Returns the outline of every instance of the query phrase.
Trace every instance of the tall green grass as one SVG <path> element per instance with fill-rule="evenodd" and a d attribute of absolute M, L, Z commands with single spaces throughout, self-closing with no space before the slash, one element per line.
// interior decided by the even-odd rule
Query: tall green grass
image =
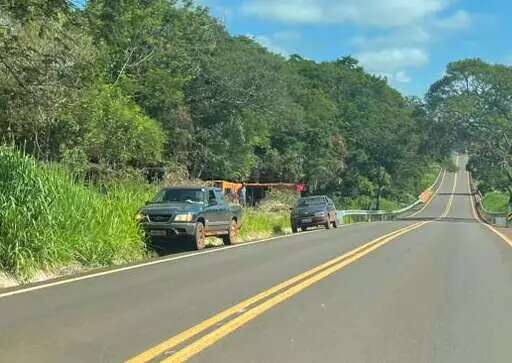
<path fill-rule="evenodd" d="M 243 212 L 243 224 L 240 233 L 240 239 L 243 241 L 247 241 L 292 233 L 291 232 L 290 217 L 290 211 L 286 211 L 270 212 L 255 208 L 245 208 Z"/>
<path fill-rule="evenodd" d="M 508 213 L 508 204 L 509 198 L 507 194 L 499 191 L 495 191 L 486 193 L 482 201 L 484 208 L 488 211 L 492 213 Z"/>
<path fill-rule="evenodd" d="M 128 184 L 118 184 L 106 189 L 103 193 L 74 181 L 73 176 L 61 167 L 44 165 L 18 151 L 5 147 L 0 147 L 0 269 L 11 273 L 21 280 L 28 280 L 37 270 L 50 270 L 66 266 L 75 265 L 82 267 L 96 267 L 131 261 L 144 257 L 146 253 L 141 233 L 134 219 L 137 209 L 155 191 Z"/>
<path fill-rule="evenodd" d="M 73 266 L 80 268 L 99 267 L 138 260 L 148 256 L 142 234 L 134 218 L 138 208 L 155 195 L 158 187 L 149 185 L 141 180 L 117 180 L 99 188 L 85 185 L 77 181 L 67 168 L 57 165 L 43 164 L 14 149 L 0 146 L 0 270 L 9 272 L 22 281 L 28 281 L 38 270 L 52 271 Z M 296 203 L 296 195 L 273 195 L 258 208 L 246 208 L 244 212 L 243 225 L 240 236 L 242 242 L 291 233 L 289 207 Z M 351 200 L 337 206 L 343 209 L 359 209 L 372 201 L 368 200 Z M 432 172 L 425 176 L 423 183 L 431 185 L 439 169 L 432 168 Z M 384 209 L 397 209 L 397 203 L 383 199 L 381 204 Z M 489 200 L 489 208 L 494 210 L 493 202 Z"/>

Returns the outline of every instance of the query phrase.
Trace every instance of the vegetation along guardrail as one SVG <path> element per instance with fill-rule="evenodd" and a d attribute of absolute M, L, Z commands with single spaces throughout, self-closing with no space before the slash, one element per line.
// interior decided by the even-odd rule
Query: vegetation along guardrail
<path fill-rule="evenodd" d="M 363 222 L 373 222 L 394 220 L 398 217 L 407 213 L 412 213 L 416 211 L 433 197 L 433 192 L 440 184 L 443 178 L 442 176 L 445 170 L 441 169 L 434 183 L 421 194 L 417 201 L 406 207 L 395 211 L 386 211 L 380 210 L 376 211 L 364 210 L 338 210 L 338 219 L 344 224 Z"/>
<path fill-rule="evenodd" d="M 481 219 L 487 223 L 495 226 L 502 227 L 510 227 L 512 224 L 509 219 L 511 217 L 506 213 L 497 213 L 488 211 L 485 207 L 483 203 L 483 197 L 480 191 L 475 184 L 473 179 L 470 175 L 470 186 L 472 197 L 474 197 L 475 205 L 478 214 Z"/>

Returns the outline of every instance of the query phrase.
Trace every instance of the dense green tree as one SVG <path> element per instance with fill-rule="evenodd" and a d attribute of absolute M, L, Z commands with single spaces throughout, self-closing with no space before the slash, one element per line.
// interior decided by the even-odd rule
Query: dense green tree
<path fill-rule="evenodd" d="M 449 149 L 455 147 L 468 150 L 471 156 L 469 167 L 475 176 L 482 181 L 487 188 L 495 188 L 508 191 L 512 207 L 512 67 L 488 64 L 478 59 L 469 59 L 448 64 L 446 75 L 440 80 L 432 85 L 427 96 L 428 106 L 431 117 L 438 129 L 444 131 L 444 137 L 438 139 L 438 143 L 444 141 L 445 149 Z"/>
<path fill-rule="evenodd" d="M 26 1 L 16 4 L 14 16 L 7 12 L 0 13 L 0 21 L 4 23 L 0 30 L 0 126 L 1 134 L 6 142 L 13 142 L 24 147 L 28 151 L 46 159 L 58 159 L 61 145 L 66 136 L 62 131 L 71 127 L 67 123 L 70 118 L 63 117 L 68 111 L 82 96 L 81 89 L 93 79 L 97 71 L 90 64 L 94 62 L 97 53 L 90 37 L 82 33 L 80 27 L 76 23 L 73 15 L 61 14 L 53 17 L 47 16 L 47 8 L 39 9 L 35 2 Z"/>
<path fill-rule="evenodd" d="M 64 0 L 40 1 L 0 1 L 0 127 L 2 142 L 14 144 L 43 159 L 71 162 L 98 163 L 117 170 L 167 164 L 178 165 L 194 177 L 271 182 L 305 182 L 312 192 L 326 192 L 345 198 L 360 198 L 369 207 L 380 208 L 382 198 L 407 201 L 418 192 L 417 180 L 432 153 L 429 138 L 442 133 L 441 123 L 429 123 L 424 105 L 419 100 L 406 100 L 384 80 L 366 73 L 354 58 L 346 57 L 330 62 L 319 63 L 294 55 L 287 59 L 270 52 L 251 38 L 231 36 L 220 22 L 191 1 L 165 0 L 88 0 L 84 9 Z M 439 153 L 451 146 L 451 140 L 439 146 Z"/>

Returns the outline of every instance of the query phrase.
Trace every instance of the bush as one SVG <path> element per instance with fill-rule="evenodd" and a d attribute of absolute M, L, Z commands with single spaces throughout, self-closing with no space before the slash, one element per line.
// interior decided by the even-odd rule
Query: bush
<path fill-rule="evenodd" d="M 495 191 L 486 193 L 484 197 L 482 202 L 485 209 L 490 212 L 497 213 L 508 213 L 508 204 L 509 198 L 507 194 L 501 192 Z"/>
<path fill-rule="evenodd" d="M 90 91 L 82 106 L 84 110 L 80 113 L 85 134 L 84 139 L 84 147 L 90 159 L 113 167 L 117 169 L 124 168 L 128 165 L 135 166 L 141 166 L 160 162 L 164 148 L 165 134 L 161 126 L 154 120 L 145 115 L 141 109 L 129 98 L 122 94 L 119 88 L 108 85 L 102 85 Z"/>
<path fill-rule="evenodd" d="M 437 179 L 442 168 L 438 164 L 434 164 L 425 169 L 424 167 L 424 170 L 422 174 L 421 173 L 421 178 L 419 182 L 419 187 L 418 194 L 422 193 L 424 191 L 434 184 L 433 183 L 437 180 Z"/>
<path fill-rule="evenodd" d="M 260 202 L 259 207 L 260 210 L 268 212 L 276 212 L 289 211 L 289 209 L 297 204 L 299 198 L 299 194 L 294 191 L 280 191 L 274 190 L 267 193 L 266 197 Z"/>
<path fill-rule="evenodd" d="M 290 216 L 290 211 L 272 212 L 266 212 L 259 209 L 251 208 L 245 208 L 243 212 L 243 224 L 240 233 L 240 240 L 245 241 L 254 240 L 263 238 L 267 238 L 278 235 L 282 235 L 291 233 Z"/>
<path fill-rule="evenodd" d="M 10 272 L 22 280 L 27 280 L 38 270 L 47 270 L 73 265 L 88 267 L 104 266 L 136 260 L 146 256 L 145 248 L 140 230 L 134 219 L 137 208 L 154 194 L 154 190 L 137 185 L 117 184 L 107 187 L 103 194 L 89 187 L 76 183 L 70 173 L 61 167 L 44 165 L 10 148 L 0 147 L 0 269 Z"/>
<path fill-rule="evenodd" d="M 454 158 L 446 158 L 440 163 L 442 168 L 445 169 L 446 169 L 447 172 L 455 173 L 459 171 L 459 167 L 456 165 L 454 160 L 452 159 Z"/>

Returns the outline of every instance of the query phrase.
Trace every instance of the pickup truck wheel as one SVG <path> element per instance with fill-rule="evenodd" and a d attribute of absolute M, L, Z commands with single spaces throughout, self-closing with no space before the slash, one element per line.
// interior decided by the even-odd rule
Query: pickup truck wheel
<path fill-rule="evenodd" d="M 326 229 L 331 229 L 331 222 L 332 224 L 331 220 L 330 215 L 327 215 L 327 221 L 325 225 L 324 225 Z"/>
<path fill-rule="evenodd" d="M 229 245 L 236 244 L 238 240 L 239 230 L 238 223 L 234 220 L 232 220 L 230 227 L 229 232 L 227 235 L 223 236 L 223 241 L 225 245 Z"/>
<path fill-rule="evenodd" d="M 196 249 L 197 250 L 201 250 L 205 248 L 206 241 L 206 237 L 205 228 L 203 224 L 204 223 L 199 222 L 196 224 L 195 233 L 193 237 L 192 235 L 192 247 Z"/>

